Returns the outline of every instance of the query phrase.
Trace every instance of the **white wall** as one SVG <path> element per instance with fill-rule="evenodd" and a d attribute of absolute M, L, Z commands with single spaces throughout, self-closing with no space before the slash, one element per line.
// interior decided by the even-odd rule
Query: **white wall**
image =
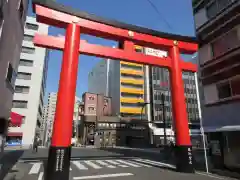
<path fill-rule="evenodd" d="M 53 124 L 55 116 L 56 109 L 57 97 L 57 93 L 53 92 L 52 92 L 48 94 L 48 103 L 46 107 L 46 114 L 47 114 L 45 118 L 45 124 L 46 122 L 45 131 L 45 142 L 44 142 L 45 144 L 52 135 L 53 125 Z M 79 104 L 81 100 L 80 98 L 76 96 L 75 99 L 74 110 L 73 115 L 73 119 L 71 120 L 78 120 L 78 110 Z"/>
<path fill-rule="evenodd" d="M 38 108 L 40 107 L 40 111 L 41 111 L 43 115 L 43 107 L 40 101 L 40 96 L 43 96 L 42 90 L 42 83 L 44 68 L 44 66 L 47 50 L 44 48 L 35 47 L 35 53 L 31 54 L 21 53 L 21 59 L 33 60 L 34 62 L 32 67 L 24 66 L 19 66 L 18 72 L 26 72 L 31 73 L 31 80 L 17 79 L 15 85 L 26 86 L 30 86 L 29 94 L 15 93 L 14 96 L 14 100 L 21 100 L 28 101 L 27 109 L 19 108 L 14 108 L 11 110 L 26 117 L 24 123 L 21 128 L 21 130 L 23 133 L 22 141 L 23 145 L 29 145 L 33 143 L 34 138 L 36 130 L 40 130 L 36 126 L 38 118 L 41 123 L 42 119 L 40 116 Z M 38 24 L 39 26 L 38 32 L 42 34 L 48 34 L 48 26 L 46 25 L 37 23 L 35 19 L 36 18 L 28 17 L 26 22 L 34 24 Z M 22 45 L 25 47 L 34 47 L 33 42 L 23 41 Z M 36 31 L 29 29 L 25 29 L 25 34 L 30 35 L 34 35 Z"/>

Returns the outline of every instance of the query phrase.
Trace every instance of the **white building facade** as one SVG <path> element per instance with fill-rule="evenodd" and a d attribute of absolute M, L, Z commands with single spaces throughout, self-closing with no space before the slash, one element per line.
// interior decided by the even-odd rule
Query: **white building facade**
<path fill-rule="evenodd" d="M 56 109 L 57 98 L 57 94 L 56 92 L 52 92 L 48 94 L 48 102 L 45 109 L 44 123 L 45 125 L 44 130 L 45 134 L 43 139 L 44 143 L 42 143 L 46 146 L 50 145 L 52 134 L 54 120 Z M 76 97 L 75 98 L 74 110 L 73 115 L 73 133 L 75 132 L 76 128 L 75 126 L 79 123 L 78 120 L 78 111 L 80 103 L 80 98 Z"/>
<path fill-rule="evenodd" d="M 48 57 L 49 54 L 47 49 L 34 46 L 33 41 L 34 34 L 37 32 L 43 34 L 48 34 L 48 25 L 37 23 L 35 18 L 31 17 L 27 17 L 24 32 L 24 39 L 22 45 L 22 50 L 20 58 L 18 70 L 17 77 L 15 84 L 15 91 L 13 99 L 13 108 L 11 110 L 24 116 L 24 120 L 21 127 L 10 127 L 8 131 L 13 132 L 22 133 L 22 144 L 27 146 L 32 144 L 35 136 L 39 136 L 43 113 L 43 101 L 45 92 L 47 71 Z"/>

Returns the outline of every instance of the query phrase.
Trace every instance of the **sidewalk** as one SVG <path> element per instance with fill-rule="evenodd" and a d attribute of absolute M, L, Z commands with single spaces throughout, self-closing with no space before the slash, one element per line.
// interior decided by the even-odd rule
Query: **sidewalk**
<path fill-rule="evenodd" d="M 160 154 L 163 149 L 164 148 L 134 148 L 128 147 L 118 146 L 114 146 L 116 147 L 112 147 L 118 149 L 123 149 L 137 151 L 144 152 L 153 153 Z"/>
<path fill-rule="evenodd" d="M 196 173 L 202 174 L 211 175 L 218 177 L 222 179 L 223 177 L 223 179 L 227 177 L 228 178 L 235 178 L 240 179 L 240 173 L 234 172 L 228 170 L 212 169 L 211 169 L 209 173 L 207 173 L 203 171 L 197 171 Z M 153 153 L 157 155 L 157 154 L 161 154 L 163 152 L 163 148 L 135 148 L 125 147 L 117 146 L 113 148 L 120 149 L 124 149 L 129 150 L 136 151 L 140 152 Z M 175 169 L 175 165 L 171 162 L 166 159 L 163 159 L 162 162 L 169 166 L 174 167 Z"/>
<path fill-rule="evenodd" d="M 25 150 L 13 150 L 15 151 L 10 150 L 9 151 L 5 151 L 3 155 L 0 160 L 1 167 L 0 174 L 0 179 L 7 179 L 15 177 L 15 175 L 20 173 L 22 173 L 14 169 L 14 167 L 17 162 L 22 155 L 23 155 L 24 151 Z"/>

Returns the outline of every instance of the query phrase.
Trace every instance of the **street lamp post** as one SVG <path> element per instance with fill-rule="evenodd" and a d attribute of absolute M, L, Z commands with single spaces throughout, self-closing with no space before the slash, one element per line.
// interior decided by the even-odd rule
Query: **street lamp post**
<path fill-rule="evenodd" d="M 141 115 L 140 119 L 142 122 L 143 116 L 143 112 L 144 108 L 147 104 L 151 104 L 148 102 L 143 102 L 145 103 L 138 102 L 138 104 L 142 106 L 141 111 Z"/>

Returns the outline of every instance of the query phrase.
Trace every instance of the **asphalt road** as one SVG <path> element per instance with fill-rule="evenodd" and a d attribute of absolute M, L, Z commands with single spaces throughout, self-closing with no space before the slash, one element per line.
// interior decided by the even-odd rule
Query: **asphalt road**
<path fill-rule="evenodd" d="M 141 180 L 152 179 L 175 180 L 179 179 L 184 178 L 184 180 L 206 180 L 227 179 L 217 176 L 210 175 L 195 173 L 197 174 L 187 174 L 183 173 L 175 172 L 173 165 L 161 161 L 161 155 L 154 153 L 150 153 L 134 151 L 130 150 L 118 149 L 111 149 L 113 148 L 104 149 L 74 148 L 72 151 L 72 156 L 70 168 L 70 180 L 100 179 L 104 180 L 108 180 L 112 179 L 117 180 Z M 38 153 L 33 153 L 29 150 L 23 151 L 21 155 L 18 159 L 16 164 L 12 166 L 8 173 L 5 177 L 5 179 L 15 176 L 16 179 L 27 180 L 44 180 L 44 171 L 45 163 L 47 159 L 48 149 L 40 149 Z"/>

